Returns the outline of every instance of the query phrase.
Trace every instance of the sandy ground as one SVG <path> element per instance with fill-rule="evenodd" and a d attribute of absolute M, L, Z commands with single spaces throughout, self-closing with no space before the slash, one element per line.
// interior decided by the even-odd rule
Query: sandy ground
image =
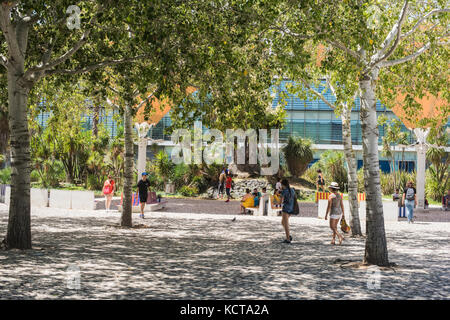
<path fill-rule="evenodd" d="M 156 212 L 148 214 L 143 220 L 134 215 L 135 223 L 145 224 L 149 228 L 127 229 L 112 227 L 120 219 L 117 212 L 46 209 L 32 209 L 32 235 L 35 249 L 27 251 L 0 251 L 0 299 L 450 299 L 450 223 L 420 222 L 413 224 L 402 222 L 385 223 L 390 261 L 399 265 L 392 269 L 356 269 L 346 267 L 346 261 L 361 261 L 364 251 L 364 239 L 352 239 L 347 237 L 342 246 L 330 246 L 330 232 L 326 221 L 315 218 L 303 217 L 291 217 L 291 227 L 294 240 L 291 245 L 281 244 L 283 235 L 279 217 L 236 216 L 236 222 L 230 214 L 213 214 L 181 212 Z M 0 234 L 6 234 L 7 207 L 0 206 Z"/>

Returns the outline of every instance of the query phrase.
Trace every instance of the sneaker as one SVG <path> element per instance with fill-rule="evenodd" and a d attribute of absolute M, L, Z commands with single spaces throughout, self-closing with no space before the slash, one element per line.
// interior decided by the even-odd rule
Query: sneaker
<path fill-rule="evenodd" d="M 229 202 L 229 199 L 228 199 L 224 202 Z"/>
<path fill-rule="evenodd" d="M 285 240 L 284 239 L 282 243 L 291 244 L 291 241 L 286 239 Z"/>

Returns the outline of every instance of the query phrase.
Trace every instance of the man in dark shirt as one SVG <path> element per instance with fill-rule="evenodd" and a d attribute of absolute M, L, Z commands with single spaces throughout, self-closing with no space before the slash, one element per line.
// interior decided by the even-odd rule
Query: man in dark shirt
<path fill-rule="evenodd" d="M 144 219 L 144 210 L 145 206 L 148 196 L 148 189 L 150 185 L 149 181 L 147 179 L 147 173 L 143 171 L 142 175 L 142 179 L 137 184 L 139 196 L 140 206 L 141 212 L 140 217 Z"/>

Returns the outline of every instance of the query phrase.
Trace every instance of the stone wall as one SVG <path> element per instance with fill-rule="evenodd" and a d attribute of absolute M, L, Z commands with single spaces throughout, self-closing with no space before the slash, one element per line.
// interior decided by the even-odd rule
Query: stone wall
<path fill-rule="evenodd" d="M 261 179 L 233 179 L 234 183 L 234 187 L 231 192 L 232 197 L 237 199 L 242 197 L 245 193 L 245 189 L 248 188 L 252 191 L 256 187 L 260 193 L 262 188 L 266 186 L 268 192 L 272 194 L 273 190 L 272 185 L 265 179 L 259 178 Z M 218 186 L 208 188 L 207 192 L 201 195 L 199 195 L 203 198 L 208 198 L 212 199 L 217 198 L 218 190 Z M 224 192 L 225 195 L 225 189 Z"/>

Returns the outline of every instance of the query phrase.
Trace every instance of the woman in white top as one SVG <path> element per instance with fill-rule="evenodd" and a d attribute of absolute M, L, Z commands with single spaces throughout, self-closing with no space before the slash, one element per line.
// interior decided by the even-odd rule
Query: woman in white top
<path fill-rule="evenodd" d="M 330 212 L 330 228 L 332 229 L 333 233 L 331 244 L 335 245 L 335 237 L 338 236 L 340 245 L 345 238 L 338 232 L 337 227 L 338 223 L 344 212 L 344 208 L 343 203 L 342 196 L 338 193 L 339 187 L 338 183 L 332 182 L 329 188 L 331 193 L 328 198 L 328 204 L 326 213 L 325 220 L 327 220 L 328 213 Z"/>

